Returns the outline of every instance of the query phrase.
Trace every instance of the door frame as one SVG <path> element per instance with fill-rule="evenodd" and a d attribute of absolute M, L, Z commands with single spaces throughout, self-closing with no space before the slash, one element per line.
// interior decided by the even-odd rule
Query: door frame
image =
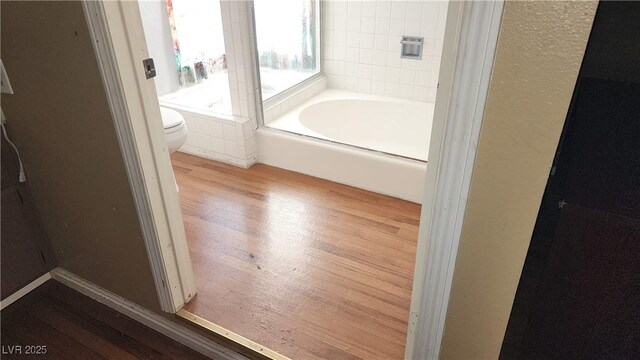
<path fill-rule="evenodd" d="M 443 61 L 440 69 L 437 94 L 426 175 L 424 196 L 420 222 L 405 359 L 435 359 L 439 358 L 462 227 L 467 203 L 483 117 L 493 68 L 504 4 L 504 0 L 476 1 L 462 1 L 450 1 L 448 9 L 442 58 L 456 59 L 450 62 Z"/>
<path fill-rule="evenodd" d="M 115 127 L 136 208 L 161 310 L 170 313 L 175 313 L 196 294 L 195 280 L 187 246 L 183 220 L 178 201 L 177 191 L 163 130 L 158 99 L 153 82 L 146 81 L 142 61 L 149 57 L 143 31 L 137 1 L 104 1 L 82 0 L 82 4 Z"/>
<path fill-rule="evenodd" d="M 449 1 L 442 58 L 453 59 L 442 63 L 439 76 L 439 87 L 435 109 L 425 184 L 425 193 L 421 214 L 405 359 L 438 359 L 440 351 L 459 242 L 490 80 L 505 0 L 477 1 Z M 109 102 L 136 206 L 162 311 L 175 313 L 195 295 L 195 282 L 170 161 L 160 120 L 159 106 L 154 85 L 145 78 L 142 62 L 148 55 L 138 6 L 136 1 L 82 1 Z"/>

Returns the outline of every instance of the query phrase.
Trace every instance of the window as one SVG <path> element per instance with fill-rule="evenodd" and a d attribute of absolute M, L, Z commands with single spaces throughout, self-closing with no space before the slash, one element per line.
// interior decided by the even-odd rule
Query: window
<path fill-rule="evenodd" d="M 220 4 L 220 0 L 166 0 L 177 69 L 177 74 L 181 87 L 188 88 L 175 95 L 182 98 L 181 102 L 192 107 L 212 110 L 216 112 L 225 114 L 231 112 L 231 105 Z"/>
<path fill-rule="evenodd" d="M 220 6 L 219 1 L 181 0 L 167 0 L 167 4 L 177 65 L 182 86 L 203 79 L 208 79 L 208 75 L 226 71 L 225 51 Z"/>
<path fill-rule="evenodd" d="M 319 0 L 281 0 L 275 1 L 256 0 L 254 4 L 256 37 L 263 101 L 291 87 L 316 74 L 320 71 L 319 58 Z"/>

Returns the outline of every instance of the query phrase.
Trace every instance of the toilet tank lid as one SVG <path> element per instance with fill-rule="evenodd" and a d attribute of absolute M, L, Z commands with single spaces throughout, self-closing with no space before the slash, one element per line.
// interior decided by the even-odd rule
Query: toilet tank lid
<path fill-rule="evenodd" d="M 184 118 L 180 113 L 175 110 L 163 107 L 160 107 L 161 115 L 164 129 L 166 129 L 180 125 L 184 122 Z"/>

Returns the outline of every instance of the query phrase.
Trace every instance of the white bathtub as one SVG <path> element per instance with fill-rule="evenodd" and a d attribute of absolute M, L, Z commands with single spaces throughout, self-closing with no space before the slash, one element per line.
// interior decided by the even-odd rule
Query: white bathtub
<path fill-rule="evenodd" d="M 264 120 L 267 126 L 273 128 L 377 151 L 423 161 L 427 160 L 433 114 L 434 104 L 358 93 L 334 89 L 328 89 L 275 119 Z"/>
<path fill-rule="evenodd" d="M 265 127 L 258 130 L 258 162 L 264 163 L 419 203 L 422 199 L 434 104 L 350 92 L 332 89 L 328 89 L 292 109 L 275 119 L 265 119 Z"/>

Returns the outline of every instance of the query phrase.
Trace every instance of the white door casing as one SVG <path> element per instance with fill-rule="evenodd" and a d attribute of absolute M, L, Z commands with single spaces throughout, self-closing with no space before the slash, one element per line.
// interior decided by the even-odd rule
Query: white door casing
<path fill-rule="evenodd" d="M 486 1 L 450 1 L 448 11 L 437 98 L 435 108 L 425 186 L 425 193 L 421 215 L 405 359 L 438 359 L 440 351 L 456 259 L 484 111 L 493 66 L 504 2 L 500 0 Z"/>
<path fill-rule="evenodd" d="M 195 284 L 175 183 L 164 134 L 156 91 L 152 80 L 145 77 L 142 60 L 149 58 L 137 1 L 97 1 L 85 0 L 83 5 L 96 56 L 106 91 L 137 211 L 161 308 L 165 312 L 175 313 L 196 294 Z"/>

